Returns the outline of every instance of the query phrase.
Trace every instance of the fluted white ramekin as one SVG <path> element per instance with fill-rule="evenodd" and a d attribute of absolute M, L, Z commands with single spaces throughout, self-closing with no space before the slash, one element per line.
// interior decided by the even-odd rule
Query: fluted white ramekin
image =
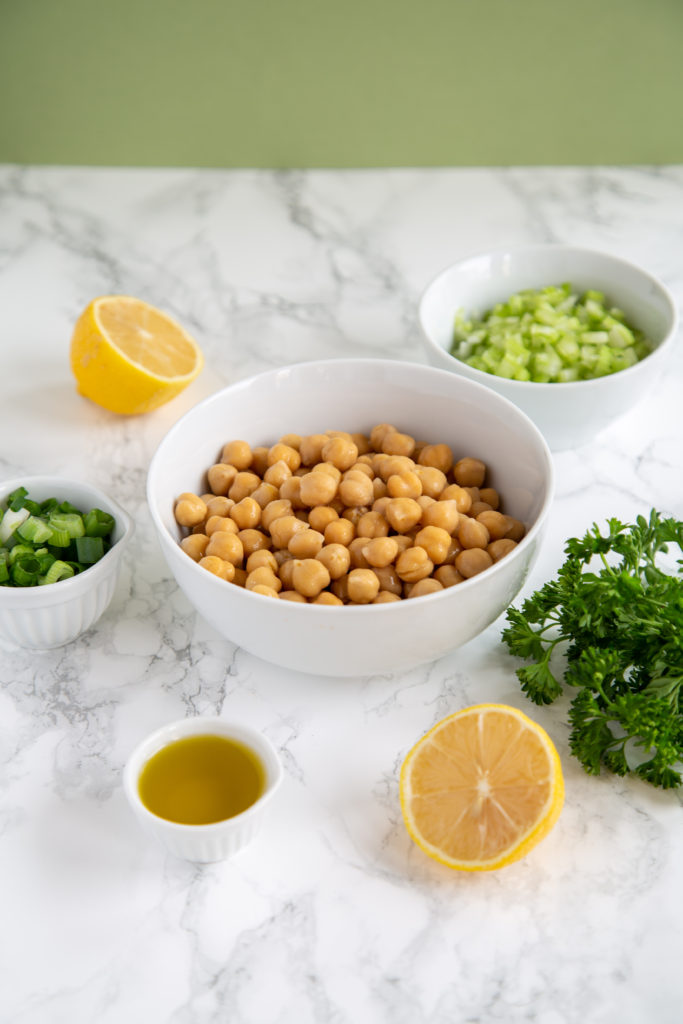
<path fill-rule="evenodd" d="M 49 649 L 61 646 L 73 640 L 92 626 L 101 617 L 113 598 L 124 553 L 133 535 L 134 525 L 130 517 L 118 503 L 94 486 L 57 475 L 27 476 L 0 482 L 0 503 L 18 487 L 24 486 L 33 500 L 41 501 L 51 497 L 68 501 L 84 512 L 97 507 L 115 518 L 112 546 L 100 561 L 78 575 L 45 586 L 23 587 L 0 586 L 0 636 L 22 647 L 36 649 Z"/>
<path fill-rule="evenodd" d="M 283 771 L 277 752 L 265 735 L 256 729 L 244 724 L 215 718 L 198 716 L 177 721 L 160 728 L 142 741 L 131 754 L 123 773 L 124 790 L 131 807 L 143 829 L 163 845 L 168 852 L 179 858 L 196 862 L 212 862 L 227 859 L 245 847 L 260 830 L 269 811 L 272 800 L 282 781 Z M 196 735 L 216 735 L 236 740 L 253 751 L 263 765 L 265 773 L 264 791 L 256 802 L 244 811 L 223 821 L 205 825 L 191 825 L 172 822 L 157 816 L 142 803 L 139 791 L 139 781 L 142 770 L 152 756 L 169 744 L 177 740 Z"/>

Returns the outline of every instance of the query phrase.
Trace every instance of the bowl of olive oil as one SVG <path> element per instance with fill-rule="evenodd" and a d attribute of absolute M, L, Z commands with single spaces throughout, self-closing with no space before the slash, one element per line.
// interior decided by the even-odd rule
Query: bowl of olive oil
<path fill-rule="evenodd" d="M 261 732 L 247 725 L 208 717 L 195 717 L 174 722 L 155 731 L 136 747 L 125 766 L 123 780 L 125 793 L 138 820 L 171 854 L 190 861 L 207 862 L 223 860 L 238 852 L 252 840 L 259 830 L 283 775 L 280 759 L 271 743 Z"/>

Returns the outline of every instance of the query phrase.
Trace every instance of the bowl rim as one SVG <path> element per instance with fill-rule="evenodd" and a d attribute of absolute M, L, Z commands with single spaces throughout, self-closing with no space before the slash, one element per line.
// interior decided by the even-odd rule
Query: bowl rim
<path fill-rule="evenodd" d="M 634 376 L 655 357 L 658 361 L 676 341 L 679 324 L 678 309 L 671 293 L 665 284 L 638 264 L 603 250 L 556 242 L 503 247 L 475 252 L 444 266 L 428 283 L 422 290 L 418 303 L 418 320 L 423 340 L 429 348 L 453 363 L 454 368 L 464 367 L 463 375 L 469 376 L 473 381 L 484 384 L 489 380 L 496 380 L 496 386 L 510 387 L 512 392 L 531 389 L 538 394 L 541 389 L 551 389 L 551 394 L 579 388 L 587 391 L 589 387 L 596 390 L 609 386 L 608 382 L 617 377 L 623 379 L 624 375 Z M 449 274 L 466 265 L 485 258 L 511 256 L 561 250 L 579 256 L 597 257 L 615 265 L 627 268 L 648 282 L 661 297 L 668 308 L 669 324 L 665 336 L 650 352 L 635 364 L 610 374 L 579 381 L 551 382 L 519 381 L 489 373 L 470 366 L 435 341 L 425 327 L 423 309 L 433 289 Z"/>
<path fill-rule="evenodd" d="M 52 605 L 80 596 L 97 584 L 99 580 L 113 568 L 112 562 L 119 560 L 132 538 L 135 531 L 134 521 L 118 502 L 99 488 L 85 481 L 53 474 L 32 474 L 0 481 L 0 503 L 4 503 L 6 496 L 19 486 L 25 486 L 30 495 L 31 487 L 46 486 L 67 490 L 73 485 L 88 491 L 99 504 L 108 505 L 122 529 L 121 534 L 99 561 L 81 573 L 64 580 L 60 580 L 47 586 L 21 587 L 0 586 L 0 609 Z"/>
<path fill-rule="evenodd" d="M 172 441 L 175 435 L 182 432 L 188 419 L 200 410 L 222 399 L 226 394 L 252 386 L 254 382 L 270 376 L 275 376 L 285 370 L 293 370 L 335 364 L 364 364 L 371 363 L 409 368 L 411 373 L 422 372 L 427 376 L 439 377 L 453 384 L 454 374 L 448 370 L 406 360 L 397 360 L 368 357 L 342 357 L 301 362 L 257 373 L 220 389 L 199 402 L 174 423 L 161 440 L 149 464 L 146 487 L 147 502 L 156 534 L 162 546 L 173 552 L 174 558 L 182 554 L 190 571 L 220 594 L 227 585 L 241 593 L 246 601 L 268 602 L 272 605 L 284 605 L 294 616 L 328 614 L 340 610 L 338 605 L 318 605 L 300 602 L 281 602 L 220 579 L 207 572 L 182 551 L 178 542 L 173 539 L 162 520 L 152 493 L 152 488 L 163 448 Z M 509 399 L 483 382 L 473 381 L 465 376 L 455 375 L 457 386 L 486 391 L 488 400 L 492 400 L 523 421 L 538 441 L 542 457 L 545 497 L 535 519 L 513 551 L 481 573 L 462 581 L 457 586 L 421 596 L 420 602 L 447 600 L 453 591 L 467 591 L 483 577 L 491 579 L 493 574 L 503 573 L 510 560 L 519 558 L 536 539 L 543 529 L 553 503 L 555 492 L 555 470 L 551 450 L 540 429 L 526 412 Z M 345 617 L 373 614 L 399 614 L 398 610 L 406 604 L 405 599 L 397 602 L 343 606 Z"/>
<path fill-rule="evenodd" d="M 204 715 L 196 715 L 168 722 L 144 736 L 131 751 L 123 767 L 122 777 L 123 789 L 132 809 L 139 817 L 155 826 L 180 835 L 204 837 L 217 831 L 236 829 L 245 822 L 261 813 L 263 807 L 272 800 L 284 780 L 284 769 L 281 757 L 272 742 L 263 731 L 245 721 Z M 253 804 L 232 817 L 200 825 L 173 821 L 156 814 L 145 805 L 140 795 L 138 783 L 142 770 L 151 757 L 175 741 L 199 735 L 214 735 L 236 739 L 252 749 L 264 764 L 267 778 L 265 788 Z"/>

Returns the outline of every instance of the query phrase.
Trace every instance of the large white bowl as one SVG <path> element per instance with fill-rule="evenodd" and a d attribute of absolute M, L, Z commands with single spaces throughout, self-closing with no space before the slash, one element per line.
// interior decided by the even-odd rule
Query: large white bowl
<path fill-rule="evenodd" d="M 435 659 L 467 642 L 497 618 L 517 594 L 538 550 L 553 492 L 552 456 L 539 432 L 525 414 L 490 389 L 444 371 L 399 361 L 350 359 L 314 362 L 288 366 L 236 383 L 201 402 L 178 421 L 162 441 L 150 464 L 146 495 L 162 551 L 181 589 L 200 614 L 224 636 L 264 660 L 308 673 L 337 676 L 355 676 L 399 670 Z M 490 482 L 503 496 L 505 511 L 528 524 L 528 534 L 512 553 L 475 578 L 435 594 L 388 604 L 342 607 L 298 604 L 256 594 L 221 580 L 196 564 L 178 545 L 181 534 L 173 516 L 174 504 L 180 492 L 206 492 L 206 471 L 218 458 L 224 442 L 241 438 L 253 445 L 272 444 L 286 433 L 306 434 L 331 429 L 367 432 L 379 422 L 388 422 L 422 440 L 450 443 L 457 457 L 472 455 L 484 460 L 490 468 Z"/>
<path fill-rule="evenodd" d="M 23 588 L 0 586 L 0 635 L 5 639 L 22 647 L 34 649 L 49 649 L 67 644 L 88 629 L 101 617 L 113 598 L 123 555 L 133 535 L 134 527 L 132 520 L 118 503 L 91 485 L 57 476 L 42 475 L 21 477 L 0 483 L 0 503 L 19 486 L 25 486 L 30 498 L 39 501 L 52 497 L 69 501 L 84 512 L 96 507 L 114 516 L 115 524 L 112 546 L 100 561 L 78 575 L 49 585 Z"/>
<path fill-rule="evenodd" d="M 426 287 L 419 305 L 419 319 L 428 357 L 434 365 L 490 387 L 522 408 L 537 424 L 552 449 L 564 449 L 584 444 L 615 419 L 628 412 L 655 384 L 672 350 L 677 330 L 677 310 L 668 289 L 641 268 L 612 255 L 565 245 L 530 245 L 473 256 L 447 267 Z M 634 326 L 642 330 L 654 346 L 653 352 L 633 367 L 593 380 L 564 383 L 538 383 L 509 380 L 474 369 L 450 354 L 456 312 L 461 309 L 468 315 L 479 315 L 522 289 L 537 288 L 567 282 L 580 291 L 591 289 L 603 291 L 611 304 L 620 307 Z"/>

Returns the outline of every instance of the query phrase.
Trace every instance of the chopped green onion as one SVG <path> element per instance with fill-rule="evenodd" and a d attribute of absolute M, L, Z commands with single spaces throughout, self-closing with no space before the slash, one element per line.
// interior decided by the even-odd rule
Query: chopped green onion
<path fill-rule="evenodd" d="M 92 564 L 98 561 L 104 555 L 104 545 L 101 537 L 90 537 L 84 536 L 76 539 L 77 560 L 82 563 Z"/>
<path fill-rule="evenodd" d="M 89 537 L 97 537 L 101 538 L 106 537 L 113 531 L 114 525 L 114 519 L 110 514 L 106 513 L 99 509 L 91 509 L 84 518 L 85 535 Z"/>
<path fill-rule="evenodd" d="M 633 365 L 652 351 L 652 346 L 642 333 L 625 322 L 625 314 L 615 307 L 608 307 L 603 293 L 591 289 L 579 296 L 567 282 L 561 285 L 521 291 L 477 318 L 466 319 L 461 310 L 456 314 L 451 354 L 478 370 L 513 380 L 539 382 L 568 382 L 605 376 Z"/>
<path fill-rule="evenodd" d="M 86 570 L 102 558 L 111 547 L 111 538 L 116 524 L 113 516 L 97 508 L 81 511 L 68 501 L 60 501 L 53 496 L 38 503 L 30 498 L 25 487 L 18 487 L 6 498 L 6 508 L 0 508 L 0 585 L 21 587 L 50 584 L 73 576 Z"/>

